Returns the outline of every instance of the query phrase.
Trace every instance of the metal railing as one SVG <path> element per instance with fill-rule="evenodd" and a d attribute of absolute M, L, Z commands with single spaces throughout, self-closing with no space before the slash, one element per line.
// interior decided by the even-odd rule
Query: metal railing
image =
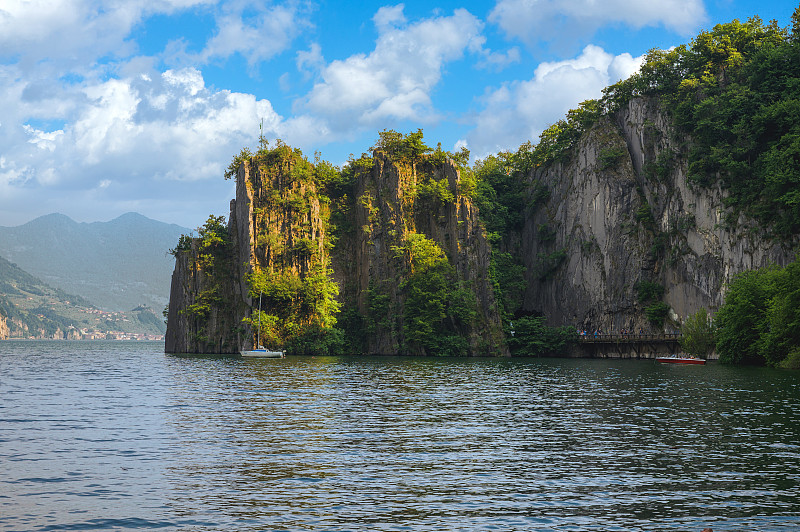
<path fill-rule="evenodd" d="M 678 333 L 672 333 L 650 334 L 644 333 L 640 334 L 636 333 L 626 333 L 600 334 L 588 333 L 584 335 L 578 334 L 578 343 L 627 343 L 660 342 L 677 342 L 682 336 Z"/>

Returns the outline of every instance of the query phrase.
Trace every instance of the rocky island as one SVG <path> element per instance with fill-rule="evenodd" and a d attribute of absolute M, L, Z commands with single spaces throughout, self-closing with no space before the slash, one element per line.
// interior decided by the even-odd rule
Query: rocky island
<path fill-rule="evenodd" d="M 523 326 L 554 338 L 583 330 L 656 332 L 675 329 L 700 309 L 713 315 L 725 302 L 726 285 L 743 272 L 772 265 L 785 266 L 794 260 L 800 222 L 795 197 L 800 166 L 795 154 L 799 122 L 775 118 L 798 98 L 798 28 L 788 32 L 755 19 L 719 26 L 671 52 L 652 50 L 639 73 L 605 90 L 602 99 L 586 101 L 542 134 L 540 141 L 469 164 L 469 152 L 450 153 L 424 145 L 421 131 L 406 135 L 384 130 L 373 150 L 339 169 L 321 160 L 313 162 L 280 141 L 272 148 L 263 140 L 256 154 L 244 149 L 227 171 L 238 183 L 227 222 L 213 216 L 195 239 L 184 237 L 176 248 L 166 339 L 166 352 L 234 353 L 255 343 L 254 318 L 261 322 L 260 338 L 294 352 L 443 355 L 507 355 L 520 340 L 510 332 Z"/>
<path fill-rule="evenodd" d="M 341 173 L 325 163 L 310 164 L 300 152 L 282 144 L 235 161 L 236 194 L 226 228 L 216 219 L 210 220 L 197 239 L 184 241 L 175 252 L 176 262 L 169 307 L 166 346 L 168 352 L 236 352 L 255 341 L 252 327 L 260 296 L 263 302 L 262 331 L 265 344 L 290 345 L 301 352 L 328 349 L 328 344 L 342 340 L 334 331 L 345 332 L 349 349 L 378 354 L 455 352 L 474 355 L 507 351 L 489 274 L 489 246 L 475 206 L 463 190 L 475 182 L 465 183 L 456 164 L 442 153 L 424 155 L 421 134 L 398 136 L 388 132 L 382 149 L 376 149 L 372 157 L 361 157 Z M 212 300 L 221 304 L 202 306 Z"/>

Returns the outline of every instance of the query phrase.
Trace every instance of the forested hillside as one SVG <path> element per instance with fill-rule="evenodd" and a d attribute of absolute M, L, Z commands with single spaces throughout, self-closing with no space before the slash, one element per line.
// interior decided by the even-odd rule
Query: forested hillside
<path fill-rule="evenodd" d="M 800 233 L 800 11 L 796 10 L 792 18 L 793 28 L 781 29 L 774 22 L 766 24 L 758 18 L 716 26 L 712 31 L 702 33 L 690 43 L 667 52 L 656 50 L 649 53 L 640 73 L 607 89 L 601 104 L 609 111 L 616 109 L 635 96 L 657 95 L 685 140 L 690 182 L 703 188 L 718 184 L 731 193 L 726 200 L 726 223 L 734 224 L 740 211 L 750 215 L 777 238 L 791 240 Z"/>
<path fill-rule="evenodd" d="M 79 339 L 132 338 L 156 337 L 164 333 L 164 321 L 149 307 L 139 307 L 126 312 L 108 312 L 97 309 L 92 303 L 81 297 L 50 286 L 0 256 L 0 318 L 4 321 L 3 336 L 13 338 Z"/>

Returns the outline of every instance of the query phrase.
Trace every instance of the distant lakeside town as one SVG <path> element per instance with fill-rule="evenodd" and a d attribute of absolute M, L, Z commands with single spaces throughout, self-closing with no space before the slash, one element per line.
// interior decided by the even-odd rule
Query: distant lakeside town
<path fill-rule="evenodd" d="M 164 325 L 148 307 L 141 306 L 129 312 L 109 311 L 93 308 L 69 306 L 69 301 L 63 301 L 67 307 L 55 305 L 40 306 L 26 315 L 18 315 L 8 318 L 0 317 L 0 340 L 107 340 L 130 341 L 164 341 L 164 334 L 160 329 Z M 69 310 L 69 316 L 59 316 L 59 311 Z"/>
<path fill-rule="evenodd" d="M 119 332 L 97 333 L 88 332 L 83 336 L 79 337 L 59 338 L 47 338 L 31 336 L 29 337 L 9 337 L 4 340 L 26 340 L 73 341 L 98 341 L 102 340 L 121 341 L 164 341 L 164 335 L 138 334 L 123 333 Z"/>

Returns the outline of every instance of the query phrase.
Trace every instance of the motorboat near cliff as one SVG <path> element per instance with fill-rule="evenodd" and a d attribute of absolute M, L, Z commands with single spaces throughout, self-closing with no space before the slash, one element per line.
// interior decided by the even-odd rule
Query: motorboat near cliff
<path fill-rule="evenodd" d="M 663 363 L 686 364 L 705 365 L 707 360 L 700 358 L 681 354 L 679 355 L 674 355 L 668 356 L 656 357 L 656 362 Z"/>
<path fill-rule="evenodd" d="M 241 357 L 258 358 L 285 358 L 285 351 L 274 351 L 261 347 L 255 349 L 249 350 L 244 350 L 240 351 Z"/>

